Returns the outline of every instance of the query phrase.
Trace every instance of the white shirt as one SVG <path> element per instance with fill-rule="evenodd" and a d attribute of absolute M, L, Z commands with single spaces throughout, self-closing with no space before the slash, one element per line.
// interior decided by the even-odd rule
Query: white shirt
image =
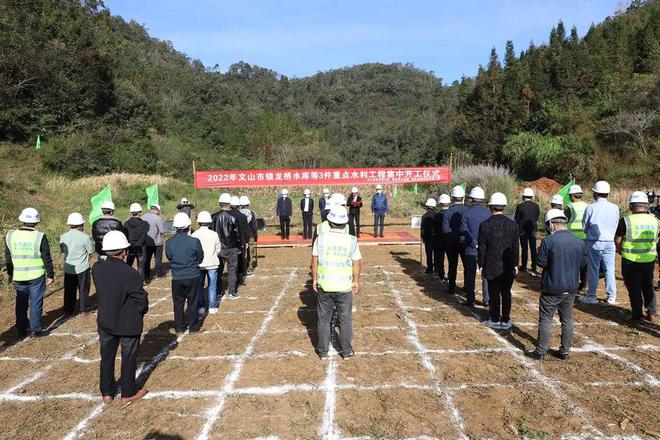
<path fill-rule="evenodd" d="M 305 212 L 309 212 L 309 205 L 310 199 L 309 197 L 305 197 L 304 200 L 304 206 L 303 211 Z"/>
<path fill-rule="evenodd" d="M 204 254 L 203 262 L 198 266 L 204 269 L 217 269 L 219 265 L 219 260 L 218 256 L 221 250 L 221 245 L 218 234 L 205 226 L 201 226 L 198 230 L 193 233 L 192 237 L 197 238 L 201 243 Z"/>

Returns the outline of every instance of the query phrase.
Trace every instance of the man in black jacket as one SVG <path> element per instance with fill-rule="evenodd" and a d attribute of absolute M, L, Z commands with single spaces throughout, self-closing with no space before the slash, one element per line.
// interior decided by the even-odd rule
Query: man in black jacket
<path fill-rule="evenodd" d="M 567 228 L 568 220 L 562 211 L 557 209 L 551 209 L 546 213 L 545 220 L 549 235 L 543 239 L 538 259 L 539 266 L 543 268 L 541 295 L 539 303 L 539 325 L 537 343 L 535 350 L 525 353 L 530 357 L 541 361 L 548 351 L 553 317 L 558 310 L 561 324 L 561 345 L 555 355 L 563 361 L 568 358 L 573 336 L 573 307 L 579 284 L 580 270 L 586 266 L 587 258 L 587 249 L 582 240 L 574 236 Z"/>
<path fill-rule="evenodd" d="M 489 204 L 492 216 L 480 224 L 478 236 L 478 263 L 482 270 L 483 277 L 487 280 L 490 299 L 489 303 L 490 319 L 483 323 L 490 328 L 507 330 L 511 328 L 510 318 L 511 304 L 511 290 L 514 278 L 517 273 L 517 267 L 519 256 L 519 237 L 517 224 L 504 215 L 504 210 L 507 204 L 506 196 L 501 193 L 493 193 L 490 199 Z"/>
<path fill-rule="evenodd" d="M 172 291 L 176 334 L 182 334 L 187 328 L 191 333 L 200 331 L 198 308 L 198 284 L 200 277 L 200 265 L 205 257 L 200 241 L 196 238 L 189 235 L 191 221 L 187 214 L 181 212 L 176 214 L 173 220 L 173 226 L 176 230 L 176 235 L 166 242 L 166 255 L 169 261 L 172 274 Z M 187 301 L 187 311 L 183 312 Z"/>
<path fill-rule="evenodd" d="M 192 219 L 192 211 L 195 207 L 195 205 L 191 204 L 186 197 L 182 197 L 180 205 L 179 203 L 176 208 L 180 212 L 186 213 L 190 219 L 191 217 Z"/>
<path fill-rule="evenodd" d="M 95 243 L 95 249 L 101 260 L 104 259 L 102 248 L 102 241 L 106 233 L 113 230 L 117 230 L 124 233 L 126 236 L 126 232 L 122 224 L 118 219 L 114 217 L 115 207 L 114 203 L 111 201 L 107 201 L 102 204 L 101 209 L 103 216 L 94 221 L 92 225 L 92 236 Z"/>
<path fill-rule="evenodd" d="M 281 233 L 281 239 L 289 239 L 290 231 L 290 220 L 292 213 L 292 204 L 291 200 L 288 196 L 288 191 L 286 188 L 281 190 L 281 195 L 278 197 L 276 207 L 276 215 L 279 217 Z"/>
<path fill-rule="evenodd" d="M 441 194 L 439 198 L 439 203 L 440 205 L 435 214 L 433 223 L 435 235 L 434 245 L 434 262 L 436 279 L 437 278 L 444 284 L 449 282 L 445 275 L 445 263 L 446 241 L 443 232 L 443 228 L 445 212 L 448 210 L 451 202 L 450 196 L 447 194 Z"/>
<path fill-rule="evenodd" d="M 239 284 L 245 284 L 245 280 L 247 269 L 246 262 L 247 264 L 247 245 L 250 241 L 250 229 L 247 216 L 240 211 L 240 198 L 237 196 L 232 196 L 230 200 L 230 208 L 231 206 L 230 214 L 236 218 L 239 232 L 241 239 L 237 262 L 237 275 Z"/>
<path fill-rule="evenodd" d="M 323 196 L 319 200 L 319 208 L 321 219 L 321 224 L 327 220 L 327 216 L 330 210 L 330 203 L 329 203 L 331 195 L 329 188 L 324 188 L 322 191 Z"/>
<path fill-rule="evenodd" d="M 303 239 L 312 239 L 313 219 L 314 205 L 314 201 L 311 197 L 311 191 L 308 189 L 304 189 L 304 198 L 300 202 L 300 209 L 302 214 L 303 226 Z"/>
<path fill-rule="evenodd" d="M 141 206 L 137 203 L 132 203 L 130 209 L 131 217 L 124 224 L 126 235 L 131 246 L 129 247 L 126 262 L 131 267 L 136 259 L 137 261 L 137 269 L 144 282 L 145 277 L 146 253 L 147 240 L 149 229 L 149 224 L 140 218 L 142 210 Z"/>
<path fill-rule="evenodd" d="M 353 187 L 349 196 L 347 200 L 347 205 L 349 212 L 349 233 L 359 238 L 360 234 L 360 211 L 363 206 L 363 201 L 361 196 L 359 195 L 357 187 Z"/>
<path fill-rule="evenodd" d="M 97 262 L 92 269 L 98 303 L 97 328 L 99 336 L 101 357 L 100 368 L 100 389 L 104 403 L 109 403 L 114 399 L 116 388 L 114 373 L 116 352 L 121 343 L 121 377 L 120 381 L 122 401 L 128 402 L 140 399 L 148 392 L 144 389 L 138 389 L 136 381 L 137 353 L 143 328 L 143 316 L 148 312 L 148 296 L 143 286 L 140 274 L 122 261 L 126 256 L 126 250 L 130 245 L 121 231 L 110 231 L 104 236 L 102 249 L 108 257 L 105 262 Z"/>
<path fill-rule="evenodd" d="M 221 243 L 220 264 L 218 268 L 218 292 L 223 292 L 222 287 L 222 274 L 226 263 L 228 270 L 227 280 L 229 299 L 239 298 L 237 273 L 238 265 L 238 253 L 241 246 L 241 235 L 238 228 L 237 220 L 230 212 L 231 195 L 227 193 L 222 193 L 219 199 L 220 210 L 212 215 L 212 228 L 218 235 Z"/>
<path fill-rule="evenodd" d="M 521 255 L 521 264 L 518 270 L 522 272 L 527 271 L 528 249 L 531 254 L 531 270 L 529 274 L 534 277 L 538 276 L 537 269 L 537 250 L 536 243 L 537 223 L 540 216 L 540 209 L 538 204 L 533 201 L 534 196 L 534 192 L 532 188 L 524 188 L 522 195 L 523 202 L 517 205 L 515 212 L 514 219 L 519 228 L 520 242 L 522 250 Z"/>
<path fill-rule="evenodd" d="M 426 210 L 421 219 L 420 237 L 424 245 L 426 256 L 427 265 L 426 274 L 434 274 L 434 251 L 436 247 L 435 243 L 436 241 L 436 230 L 434 226 L 434 221 L 436 214 L 437 201 L 433 198 L 428 198 L 425 205 L 426 206 Z"/>
<path fill-rule="evenodd" d="M 249 238 L 246 244 L 245 267 L 245 275 L 250 276 L 254 274 L 254 270 L 256 267 L 257 254 L 256 253 L 256 245 L 258 238 L 258 224 L 256 214 L 250 208 L 250 199 L 246 196 L 242 196 L 239 198 L 240 202 L 240 212 L 247 217 L 249 233 Z"/>

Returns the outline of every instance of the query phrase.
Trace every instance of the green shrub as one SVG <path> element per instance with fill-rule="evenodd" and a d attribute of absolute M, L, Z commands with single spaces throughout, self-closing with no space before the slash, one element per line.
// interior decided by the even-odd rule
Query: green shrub
<path fill-rule="evenodd" d="M 81 133 L 66 136 L 53 138 L 43 145 L 40 154 L 44 165 L 51 170 L 73 178 L 107 173 L 113 170 L 110 160 L 111 151 L 103 138 L 95 133 Z"/>

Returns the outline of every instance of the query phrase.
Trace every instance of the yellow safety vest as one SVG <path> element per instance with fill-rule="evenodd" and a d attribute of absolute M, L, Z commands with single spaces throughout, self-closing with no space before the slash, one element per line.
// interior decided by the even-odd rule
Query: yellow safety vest
<path fill-rule="evenodd" d="M 37 279 L 45 274 L 45 269 L 40 250 L 41 242 L 43 238 L 43 233 L 33 230 L 14 230 L 9 232 L 6 238 L 6 243 L 11 255 L 12 262 L 14 267 L 13 280 L 21 282 Z"/>
<path fill-rule="evenodd" d="M 576 201 L 578 202 L 573 202 L 568 205 L 570 212 L 570 218 L 567 226 L 570 232 L 578 238 L 585 240 L 586 238 L 586 234 L 583 228 L 582 222 L 584 214 L 588 204 L 582 201 Z"/>
<path fill-rule="evenodd" d="M 643 263 L 654 262 L 657 256 L 656 243 L 658 235 L 658 220 L 654 215 L 643 213 L 638 214 L 632 214 L 624 219 L 626 226 L 626 234 L 622 243 L 622 257 L 633 262 Z"/>
<path fill-rule="evenodd" d="M 353 277 L 352 266 L 353 262 L 352 258 L 357 246 L 357 238 L 345 233 L 333 233 L 329 232 L 318 235 L 318 265 L 317 274 L 318 284 L 324 291 L 331 292 L 347 292 L 351 290 Z"/>

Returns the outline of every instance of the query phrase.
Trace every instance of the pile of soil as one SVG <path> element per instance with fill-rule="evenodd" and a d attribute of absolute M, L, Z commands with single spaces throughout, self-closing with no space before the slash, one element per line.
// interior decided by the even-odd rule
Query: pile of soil
<path fill-rule="evenodd" d="M 545 177 L 543 177 L 533 181 L 527 183 L 527 187 L 531 187 L 535 192 L 539 193 L 543 193 L 549 195 L 553 195 L 557 193 L 563 186 L 556 181 Z"/>

